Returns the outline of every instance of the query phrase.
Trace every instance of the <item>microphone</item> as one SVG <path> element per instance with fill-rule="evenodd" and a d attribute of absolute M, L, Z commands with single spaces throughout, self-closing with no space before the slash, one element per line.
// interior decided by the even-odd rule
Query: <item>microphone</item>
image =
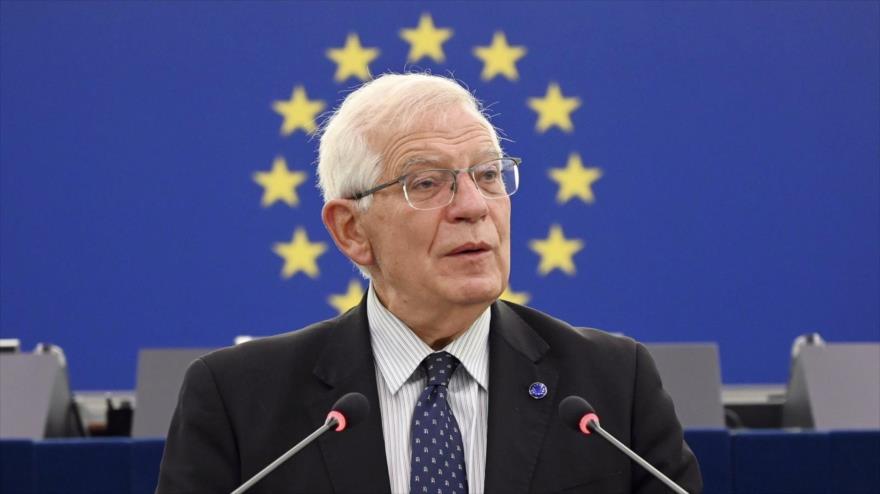
<path fill-rule="evenodd" d="M 353 392 L 344 395 L 335 402 L 327 416 L 323 425 L 233 491 L 231 494 L 242 494 L 263 478 L 316 439 L 328 431 L 335 428 L 335 432 L 341 432 L 358 424 L 369 414 L 370 405 L 366 397 L 362 393 Z"/>
<path fill-rule="evenodd" d="M 629 457 L 644 468 L 678 494 L 689 494 L 685 490 L 601 427 L 594 409 L 584 398 L 572 395 L 565 398 L 559 403 L 559 415 L 564 423 L 586 435 L 596 432 Z"/>

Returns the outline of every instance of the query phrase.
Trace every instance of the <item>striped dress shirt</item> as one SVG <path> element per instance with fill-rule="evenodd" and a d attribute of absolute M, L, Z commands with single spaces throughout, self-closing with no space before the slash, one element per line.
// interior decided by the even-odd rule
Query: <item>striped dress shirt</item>
<path fill-rule="evenodd" d="M 411 450 L 410 442 L 411 420 L 417 399 L 426 386 L 426 376 L 420 365 L 423 359 L 434 351 L 402 322 L 381 304 L 371 284 L 368 292 L 367 311 L 373 353 L 376 364 L 376 378 L 390 484 L 393 493 L 408 493 L 410 484 Z M 460 428 L 466 454 L 465 463 L 470 494 L 482 493 L 484 488 L 488 407 L 489 348 L 488 338 L 491 313 L 488 307 L 468 329 L 442 350 L 454 355 L 461 363 L 448 384 L 448 401 Z"/>

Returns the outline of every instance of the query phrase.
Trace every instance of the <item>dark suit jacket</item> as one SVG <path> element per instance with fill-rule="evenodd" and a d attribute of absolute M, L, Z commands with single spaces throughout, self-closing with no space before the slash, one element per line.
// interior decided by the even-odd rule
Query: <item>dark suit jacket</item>
<path fill-rule="evenodd" d="M 386 492 L 390 490 L 365 302 L 342 316 L 297 331 L 220 350 L 195 361 L 188 369 L 172 421 L 162 462 L 158 492 L 230 492 L 322 424 L 331 405 L 343 394 L 354 391 L 365 394 L 373 408 L 365 422 L 343 433 L 329 432 L 254 486 L 251 492 L 292 492 L 313 493 Z M 666 487 L 597 435 L 584 436 L 561 423 L 556 413 L 560 399 L 573 394 L 587 398 L 595 408 L 605 428 L 691 492 L 699 492 L 702 487 L 697 461 L 685 443 L 669 396 L 663 390 L 655 367 L 646 349 L 632 340 L 596 331 L 579 332 L 563 322 L 526 307 L 498 301 L 491 308 L 489 407 L 485 491 L 496 493 L 543 492 L 588 492 L 593 493 L 668 492 Z M 527 390 L 533 382 L 544 382 L 550 392 L 541 400 L 532 399 Z"/>

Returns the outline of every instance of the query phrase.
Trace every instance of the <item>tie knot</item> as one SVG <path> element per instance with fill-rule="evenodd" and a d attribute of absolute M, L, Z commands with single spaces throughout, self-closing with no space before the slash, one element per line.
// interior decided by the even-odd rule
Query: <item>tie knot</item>
<path fill-rule="evenodd" d="M 423 360 L 422 365 L 427 375 L 428 379 L 427 385 L 430 386 L 438 385 L 447 386 L 451 376 L 459 365 L 459 360 L 446 351 L 433 353 L 428 356 Z"/>

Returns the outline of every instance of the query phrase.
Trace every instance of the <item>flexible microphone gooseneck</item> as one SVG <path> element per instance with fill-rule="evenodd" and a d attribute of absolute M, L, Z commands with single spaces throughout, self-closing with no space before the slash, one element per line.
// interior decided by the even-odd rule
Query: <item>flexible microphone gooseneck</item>
<path fill-rule="evenodd" d="M 327 416 L 324 424 L 289 450 L 233 491 L 231 494 L 242 494 L 263 478 L 316 439 L 328 431 L 335 428 L 335 432 L 341 432 L 358 424 L 369 414 L 370 408 L 369 402 L 363 394 L 353 392 L 345 395 L 335 402 Z"/>
<path fill-rule="evenodd" d="M 559 415 L 564 423 L 586 435 L 596 432 L 629 457 L 644 468 L 678 494 L 689 494 L 685 490 L 605 430 L 600 426 L 598 417 L 593 408 L 585 399 L 578 396 L 568 396 L 559 403 Z"/>

